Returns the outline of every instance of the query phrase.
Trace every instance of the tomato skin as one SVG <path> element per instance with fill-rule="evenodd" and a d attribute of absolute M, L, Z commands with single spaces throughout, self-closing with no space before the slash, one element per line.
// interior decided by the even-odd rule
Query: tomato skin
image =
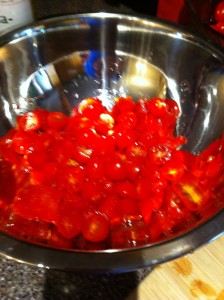
<path fill-rule="evenodd" d="M 224 1 L 222 1 L 218 3 L 215 9 L 214 16 L 215 21 L 218 22 L 224 22 Z"/>

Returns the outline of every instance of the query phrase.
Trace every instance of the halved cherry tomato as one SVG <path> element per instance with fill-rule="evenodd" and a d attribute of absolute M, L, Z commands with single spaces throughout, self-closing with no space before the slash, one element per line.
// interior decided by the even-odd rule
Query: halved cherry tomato
<path fill-rule="evenodd" d="M 59 216 L 57 221 L 56 224 L 58 230 L 62 236 L 69 239 L 73 238 L 79 234 L 81 232 L 83 224 L 84 218 L 82 211 L 83 212 L 84 205 L 82 205 L 82 201 L 80 197 L 76 194 L 70 192 L 70 198 L 68 192 L 66 195 L 59 205 L 59 213 L 58 211 Z"/>
<path fill-rule="evenodd" d="M 193 175 L 187 174 L 183 177 L 182 177 L 180 181 L 174 182 L 172 183 L 171 187 L 173 190 L 179 197 L 183 202 L 186 207 L 191 211 L 196 211 L 206 203 L 209 199 L 211 191 L 209 190 L 210 189 L 206 190 L 204 188 L 197 180 Z"/>
<path fill-rule="evenodd" d="M 41 128 L 42 122 L 41 124 L 41 119 L 40 115 L 36 112 L 29 112 L 18 118 L 18 124 L 20 129 L 26 132 L 36 131 Z"/>
<path fill-rule="evenodd" d="M 48 116 L 47 117 L 47 125 L 50 129 L 59 130 L 64 130 L 68 123 L 68 117 L 63 114 L 64 113 L 58 112 L 49 112 Z"/>
<path fill-rule="evenodd" d="M 164 116 L 167 112 L 167 105 L 166 101 L 160 98 L 154 98 L 152 99 L 146 103 L 146 108 L 150 114 L 151 113 L 154 116 L 159 118 Z"/>
<path fill-rule="evenodd" d="M 84 237 L 87 241 L 94 242 L 99 242 L 103 241 L 108 238 L 110 230 L 110 224 L 107 216 L 97 211 L 89 214 L 85 219 L 82 228 L 82 233 Z"/>

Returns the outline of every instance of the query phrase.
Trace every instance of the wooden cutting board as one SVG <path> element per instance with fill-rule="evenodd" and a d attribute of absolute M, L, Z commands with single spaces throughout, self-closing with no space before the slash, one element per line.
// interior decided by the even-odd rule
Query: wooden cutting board
<path fill-rule="evenodd" d="M 224 235 L 211 243 L 197 250 L 193 253 L 170 262 L 165 263 L 156 267 L 140 284 L 136 290 L 126 299 L 129 300 L 199 300 L 224 300 Z"/>

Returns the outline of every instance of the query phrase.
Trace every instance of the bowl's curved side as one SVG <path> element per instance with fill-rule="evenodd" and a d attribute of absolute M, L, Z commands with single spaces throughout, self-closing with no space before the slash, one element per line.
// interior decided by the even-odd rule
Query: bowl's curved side
<path fill-rule="evenodd" d="M 186 233 L 170 240 L 144 247 L 125 250 L 120 250 L 96 251 L 92 252 L 72 251 L 48 248 L 32 244 L 15 239 L 4 234 L 0 234 L 0 254 L 6 257 L 14 260 L 49 269 L 55 269 L 67 271 L 86 272 L 125 272 L 135 270 L 139 268 L 150 267 L 172 260 L 192 252 L 217 238 L 224 233 L 224 225 L 223 221 L 224 215 L 224 209 L 209 221 Z"/>

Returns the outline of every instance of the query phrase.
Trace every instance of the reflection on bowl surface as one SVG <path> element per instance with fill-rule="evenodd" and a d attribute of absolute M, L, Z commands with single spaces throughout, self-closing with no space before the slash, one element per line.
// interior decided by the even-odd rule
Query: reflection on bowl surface
<path fill-rule="evenodd" d="M 128 16 L 100 13 L 94 14 L 61 17 L 47 20 L 8 34 L 1 38 L 0 57 L 0 134 L 1 138 L 0 159 L 1 164 L 0 175 L 5 181 L 5 188 L 1 182 L 0 197 L 0 222 L 2 230 L 0 251 L 4 255 L 35 264 L 68 270 L 117 271 L 134 269 L 140 267 L 154 265 L 187 253 L 215 238 L 223 232 L 222 214 L 223 200 L 223 111 L 224 57 L 221 51 L 201 38 L 182 31 L 177 27 L 155 19 L 146 20 Z M 98 130 L 105 135 L 105 121 L 107 128 L 107 135 L 113 136 L 115 130 L 111 124 L 122 118 L 113 112 L 120 99 L 133 99 L 132 107 L 140 107 L 150 111 L 151 119 L 143 138 L 150 144 L 153 136 L 161 134 L 155 128 L 162 128 L 162 113 L 158 111 L 158 105 L 164 109 L 166 99 L 174 99 L 180 110 L 180 115 L 176 116 L 172 133 L 174 139 L 180 137 L 182 142 L 177 145 L 179 153 L 187 153 L 183 165 L 193 170 L 190 178 L 185 175 L 184 180 L 173 183 L 175 169 L 169 169 L 169 179 L 159 181 L 159 185 L 163 187 L 167 198 L 167 192 L 164 182 L 173 188 L 174 193 L 171 199 L 172 218 L 181 219 L 180 202 L 186 209 L 188 197 L 194 202 L 190 207 L 190 218 L 185 219 L 185 226 L 173 227 L 173 221 L 164 216 L 159 208 L 154 208 L 153 215 L 160 219 L 160 228 L 164 228 L 163 234 L 153 238 L 157 233 L 153 231 L 151 222 L 143 243 L 138 244 L 135 237 L 136 231 L 132 230 L 132 223 L 139 223 L 141 235 L 145 232 L 145 224 L 147 217 L 142 213 L 144 220 L 122 218 L 121 224 L 116 229 L 116 235 L 125 243 L 114 247 L 103 241 L 94 240 L 87 241 L 80 235 L 70 238 L 57 233 L 51 214 L 45 214 L 45 219 L 31 219 L 21 220 L 21 216 L 12 215 L 10 209 L 14 205 L 13 183 L 18 184 L 11 173 L 7 173 L 8 163 L 12 163 L 10 144 L 16 149 L 19 160 L 13 161 L 13 174 L 21 168 L 20 159 L 24 162 L 33 150 L 25 151 L 17 132 L 16 140 L 12 128 L 16 125 L 16 130 L 27 128 L 33 121 L 29 117 L 29 122 L 21 125 L 25 115 L 30 116 L 29 112 L 48 111 L 48 122 L 52 112 L 61 112 L 60 118 L 73 118 L 76 110 L 82 115 L 81 127 L 86 126 L 89 115 L 83 114 L 83 108 L 91 104 L 94 108 L 96 98 L 103 104 L 104 110 L 97 106 L 103 116 L 104 127 L 94 127 L 94 133 Z M 50 189 L 45 195 L 42 188 L 36 192 L 35 180 L 41 180 L 30 176 L 30 169 L 23 165 L 22 191 L 23 197 L 35 199 L 38 203 L 45 199 L 49 200 L 52 195 Z M 172 146 L 149 144 L 146 153 L 151 158 L 150 167 L 155 160 L 155 153 L 160 162 L 154 171 L 158 175 L 163 169 L 163 161 L 161 157 L 172 156 L 167 149 Z M 129 193 L 130 181 L 132 190 L 141 190 L 141 196 L 147 194 L 149 181 L 141 180 L 141 184 L 134 179 L 120 176 L 116 185 L 116 191 L 120 190 L 120 181 L 125 180 L 125 193 Z M 41 137 L 46 133 L 53 139 L 61 141 L 61 134 L 57 128 L 51 131 L 36 124 Z M 116 151 L 111 154 L 127 159 L 127 150 L 121 143 L 115 146 Z M 207 200 L 200 213 L 195 212 L 195 206 L 202 198 Z M 56 160 L 60 159 L 69 148 L 64 147 L 57 156 L 53 150 L 53 156 Z M 145 101 L 153 98 L 159 98 L 153 109 Z M 144 121 L 142 111 L 139 119 L 135 131 L 139 131 Z M 31 166 L 42 160 L 45 154 L 40 151 L 43 155 L 32 159 Z M 135 154 L 141 150 L 143 144 L 135 141 Z M 163 132 L 163 138 L 170 139 L 170 131 Z M 46 171 L 52 170 L 52 157 Z M 79 132 L 75 139 L 84 142 Z M 89 149 L 84 149 L 85 159 L 89 154 Z M 46 206 L 46 210 L 55 212 L 53 207 Z M 5 189 L 9 179 L 11 183 L 11 188 Z M 70 167 L 74 167 L 75 160 L 70 160 Z M 86 162 L 84 158 L 81 168 L 85 168 Z M 30 131 L 25 129 L 25 135 L 31 135 Z M 94 205 L 100 199 L 93 197 Z M 134 201 L 129 199 L 128 208 Z M 73 178 L 69 175 L 69 180 L 74 183 Z M 82 100 L 89 98 L 83 105 Z M 61 198 L 59 193 L 55 198 Z M 157 188 L 153 185 L 154 193 Z M 38 198 L 42 192 L 43 197 Z M 93 133 L 92 123 L 90 127 Z"/>

